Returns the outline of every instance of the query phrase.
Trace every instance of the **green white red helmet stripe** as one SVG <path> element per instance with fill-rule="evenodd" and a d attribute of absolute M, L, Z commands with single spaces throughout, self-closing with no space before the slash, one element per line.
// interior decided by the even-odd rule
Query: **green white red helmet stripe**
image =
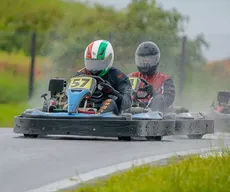
<path fill-rule="evenodd" d="M 88 49 L 86 54 L 86 58 L 91 59 L 105 59 L 105 57 L 108 45 L 109 45 L 109 42 L 102 40 L 98 40 L 96 41 L 95 41 L 89 44 Z"/>
<path fill-rule="evenodd" d="M 85 65 L 86 69 L 93 73 L 95 73 L 100 72 L 99 76 L 102 76 L 106 74 L 112 66 L 114 61 L 114 51 L 112 46 L 109 41 L 103 40 L 96 40 L 98 41 L 93 41 L 93 42 L 89 44 L 85 51 L 85 58 L 84 56 Z"/>

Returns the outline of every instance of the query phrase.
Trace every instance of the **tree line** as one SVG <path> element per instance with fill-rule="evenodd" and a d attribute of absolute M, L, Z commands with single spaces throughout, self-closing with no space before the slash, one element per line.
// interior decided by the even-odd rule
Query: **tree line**
<path fill-rule="evenodd" d="M 50 57 L 60 66 L 60 70 L 67 65 L 71 67 L 75 65 L 82 65 L 82 59 L 84 50 L 88 43 L 97 39 L 107 39 L 111 41 L 115 49 L 116 64 L 130 69 L 130 66 L 133 62 L 135 49 L 141 41 L 148 40 L 154 41 L 160 46 L 162 53 L 162 69 L 173 72 L 177 71 L 181 56 L 181 35 L 184 31 L 184 25 L 188 22 L 188 18 L 180 13 L 175 9 L 165 11 L 153 0 L 132 0 L 130 4 L 124 9 L 120 10 L 116 10 L 112 7 L 95 4 L 56 0 L 20 0 L 16 1 L 12 0 L 1 0 L 0 13 L 0 37 L 1 35 L 0 49 L 7 52 L 22 51 L 29 56 L 30 53 L 28 47 L 30 44 L 30 33 L 35 32 L 38 34 L 36 47 L 37 51 L 37 55 Z M 187 68 L 199 68 L 204 65 L 205 61 L 201 51 L 202 46 L 208 46 L 203 35 L 198 34 L 195 39 L 188 39 L 186 46 L 187 54 L 186 58 Z"/>

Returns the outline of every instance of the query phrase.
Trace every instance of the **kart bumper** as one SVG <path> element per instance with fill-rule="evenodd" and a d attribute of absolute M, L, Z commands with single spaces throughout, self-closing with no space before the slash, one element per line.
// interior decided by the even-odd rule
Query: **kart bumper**
<path fill-rule="evenodd" d="M 68 135 L 91 136 L 116 137 L 129 136 L 133 137 L 140 136 L 161 136 L 174 135 L 175 129 L 175 121 L 171 120 L 140 120 L 136 119 L 134 120 L 130 120 L 118 118 L 107 118 L 103 119 L 95 118 L 84 117 L 80 118 L 55 118 L 35 117 L 15 116 L 14 119 L 14 127 L 13 129 L 14 133 L 23 134 L 49 135 Z"/>
<path fill-rule="evenodd" d="M 208 114 L 208 116 L 213 119 L 214 119 L 214 124 L 216 133 L 217 132 L 230 132 L 230 114 L 226 114 L 215 111 L 213 111 Z"/>
<path fill-rule="evenodd" d="M 201 113 L 184 113 L 184 114 L 178 115 L 176 119 L 175 133 L 177 134 L 194 135 L 201 135 L 210 134 L 214 133 L 214 120 L 213 120 L 209 118 L 205 115 Z M 187 117 L 183 115 L 185 114 L 189 115 Z"/>
<path fill-rule="evenodd" d="M 210 134 L 214 133 L 214 122 L 213 120 L 199 119 L 189 120 L 179 119 L 177 120 L 176 121 L 175 134 L 180 135 L 201 135 Z"/>

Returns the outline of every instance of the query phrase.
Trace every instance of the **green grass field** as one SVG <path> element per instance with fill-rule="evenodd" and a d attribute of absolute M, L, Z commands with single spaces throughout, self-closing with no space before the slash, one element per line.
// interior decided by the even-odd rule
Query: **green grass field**
<path fill-rule="evenodd" d="M 94 184 L 83 184 L 78 188 L 74 190 L 69 190 L 65 192 L 69 192 L 139 192 L 183 192 L 226 192 L 230 191 L 230 153 L 227 151 L 223 153 L 221 158 L 217 154 L 213 156 L 209 156 L 208 158 L 201 158 L 200 156 L 196 156 L 188 157 L 181 161 L 174 161 L 168 165 L 160 166 L 161 167 L 147 165 L 130 169 L 130 170 L 123 173 L 113 175 L 104 180 L 99 181 Z"/>
<path fill-rule="evenodd" d="M 29 75 L 30 58 L 26 56 L 22 53 L 14 53 L 10 54 L 0 51 L 0 108 L 0 127 L 12 127 L 13 123 L 13 118 L 15 115 L 19 115 L 22 111 L 26 109 L 27 105 L 25 104 L 28 98 L 28 82 L 29 78 L 28 73 Z M 38 70 L 40 65 L 45 59 L 37 58 L 36 63 Z M 36 71 L 36 77 L 38 74 Z"/>
<path fill-rule="evenodd" d="M 18 103 L 24 101 L 28 99 L 28 77 L 26 76 L 20 75 L 16 75 L 12 73 L 6 72 L 2 72 L 0 76 L 0 90 L 1 94 L 0 99 L 0 103 Z"/>
<path fill-rule="evenodd" d="M 30 58 L 26 56 L 22 53 L 14 53 L 10 54 L 3 52 L 0 51 L 0 94 L 1 92 L 0 99 L 0 104 L 4 103 L 14 103 L 23 102 L 27 100 L 28 98 L 29 73 L 30 67 Z M 35 70 L 35 79 L 39 79 L 41 74 L 40 67 L 44 61 L 47 61 L 43 58 L 36 57 Z"/>
<path fill-rule="evenodd" d="M 18 115 L 27 108 L 27 105 L 24 103 L 16 104 L 10 103 L 12 104 L 0 104 L 0 127 L 12 127 L 13 125 L 14 116 Z"/>

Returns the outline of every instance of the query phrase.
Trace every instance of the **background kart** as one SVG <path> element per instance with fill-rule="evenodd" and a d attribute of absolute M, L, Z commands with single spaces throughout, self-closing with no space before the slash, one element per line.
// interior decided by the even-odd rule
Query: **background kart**
<path fill-rule="evenodd" d="M 217 97 L 217 103 L 216 105 L 214 101 L 212 104 L 211 107 L 211 112 L 210 112 L 207 114 L 209 117 L 214 119 L 215 131 L 222 132 L 230 132 L 230 91 L 219 91 Z"/>
<path fill-rule="evenodd" d="M 214 121 L 209 118 L 205 115 L 203 113 L 199 112 L 192 113 L 182 107 L 177 107 L 171 106 L 167 111 L 165 115 L 164 114 L 164 119 L 172 119 L 176 121 L 175 128 L 175 134 L 178 135 L 186 135 L 191 139 L 200 139 L 206 134 L 214 133 Z M 149 83 L 143 79 L 141 78 L 133 77 L 129 77 L 130 81 L 132 85 L 133 93 L 133 108 L 139 109 L 133 112 L 139 113 L 137 112 L 142 112 L 146 109 L 142 103 L 141 99 L 149 98 L 148 97 L 152 94 L 150 93 L 144 93 L 143 91 L 144 87 L 149 85 Z M 139 87 L 144 86 L 141 88 Z"/>
<path fill-rule="evenodd" d="M 99 86 L 104 80 L 96 76 L 79 76 L 77 77 L 71 78 L 68 88 L 67 88 L 65 79 L 51 79 L 49 83 L 50 99 L 46 99 L 47 94 L 43 94 L 44 100 L 43 108 L 28 109 L 18 116 L 14 117 L 14 133 L 22 134 L 26 137 L 37 137 L 40 135 L 69 135 L 92 136 L 117 137 L 121 140 L 129 140 L 133 137 L 144 137 L 148 140 L 161 140 L 162 136 L 170 135 L 174 135 L 175 121 L 173 120 L 165 120 L 159 112 L 133 114 L 129 113 L 124 113 L 118 116 L 111 112 L 102 114 L 97 114 L 96 101 L 104 100 L 105 97 L 114 97 L 114 95 L 106 95 L 98 89 Z"/>

